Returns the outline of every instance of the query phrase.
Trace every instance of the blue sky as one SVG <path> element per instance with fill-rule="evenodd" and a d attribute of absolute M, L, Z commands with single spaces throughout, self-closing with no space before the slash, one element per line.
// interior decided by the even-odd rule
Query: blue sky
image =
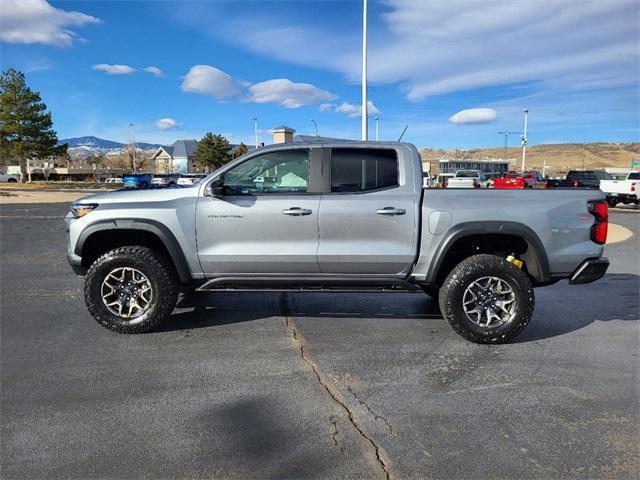
<path fill-rule="evenodd" d="M 0 15 L 1 67 L 23 69 L 32 88 L 39 91 L 52 112 L 59 138 L 88 135 L 127 142 L 130 122 L 135 123 L 137 141 L 169 143 L 178 138 L 198 138 L 208 131 L 223 134 L 234 142 L 253 143 L 252 117 L 259 118 L 260 141 L 271 142 L 270 128 L 284 123 L 307 135 L 313 133 L 312 117 L 317 122 L 320 135 L 359 138 L 361 1 L 86 1 L 2 0 Z M 522 108 L 529 108 L 529 144 L 585 141 L 628 142 L 639 140 L 640 3 L 636 0 L 519 0 L 501 1 L 459 0 L 370 0 L 369 96 L 380 119 L 380 138 L 396 140 L 406 124 L 410 125 L 404 138 L 422 147 L 459 148 L 502 145 L 498 130 L 522 130 Z M 456 115 L 467 109 L 482 109 Z"/>

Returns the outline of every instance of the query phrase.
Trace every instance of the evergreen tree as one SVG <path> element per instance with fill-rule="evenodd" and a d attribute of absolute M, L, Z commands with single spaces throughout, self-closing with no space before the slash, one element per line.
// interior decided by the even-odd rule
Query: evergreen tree
<path fill-rule="evenodd" d="M 235 150 L 234 153 L 233 157 L 236 158 L 237 158 L 243 155 L 248 152 L 248 150 L 247 146 L 243 143 L 241 142 Z"/>
<path fill-rule="evenodd" d="M 196 160 L 201 166 L 213 169 L 219 168 L 231 159 L 229 152 L 229 143 L 227 139 L 221 135 L 215 134 L 209 132 L 199 141 L 196 151 Z"/>
<path fill-rule="evenodd" d="M 66 153 L 67 145 L 56 146 L 58 140 L 56 133 L 52 128 L 51 113 L 47 111 L 47 107 L 41 100 L 40 94 L 31 90 L 26 84 L 24 74 L 14 69 L 10 69 L 0 73 L 0 157 L 3 162 L 18 159 L 23 177 L 26 171 L 26 159 L 31 158 L 43 158 L 53 155 L 62 155 Z"/>

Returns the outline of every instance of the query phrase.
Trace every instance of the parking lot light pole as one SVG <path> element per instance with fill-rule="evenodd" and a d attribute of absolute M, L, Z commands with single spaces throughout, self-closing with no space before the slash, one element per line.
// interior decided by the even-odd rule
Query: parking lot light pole
<path fill-rule="evenodd" d="M 375 132 L 375 140 L 378 141 L 379 141 L 379 116 L 375 116 L 374 118 L 376 123 Z"/>
<path fill-rule="evenodd" d="M 522 153 L 522 171 L 524 171 L 525 170 L 526 158 L 527 137 L 528 115 L 528 109 L 523 109 L 524 115 L 524 126 L 522 138 L 522 148 L 523 146 Z"/>
<path fill-rule="evenodd" d="M 368 141 L 368 116 L 367 83 L 367 0 L 363 0 L 363 9 L 362 54 L 362 102 L 361 111 L 362 115 L 361 124 L 361 141 Z"/>
<path fill-rule="evenodd" d="M 508 141 L 508 136 L 512 134 L 517 134 L 521 135 L 523 133 L 521 132 L 503 131 L 497 133 L 504 136 L 504 157 L 505 161 L 507 159 Z"/>
<path fill-rule="evenodd" d="M 315 137 L 318 137 L 318 127 L 316 122 L 313 118 L 309 120 L 314 124 L 315 130 Z"/>
<path fill-rule="evenodd" d="M 134 174 L 136 171 L 136 156 L 135 135 L 135 125 L 136 124 L 132 123 L 127 124 L 129 125 L 131 129 L 132 147 L 132 156 L 133 168 Z"/>
<path fill-rule="evenodd" d="M 256 150 L 258 147 L 258 119 L 255 117 L 251 117 L 250 119 L 254 124 L 255 145 Z"/>

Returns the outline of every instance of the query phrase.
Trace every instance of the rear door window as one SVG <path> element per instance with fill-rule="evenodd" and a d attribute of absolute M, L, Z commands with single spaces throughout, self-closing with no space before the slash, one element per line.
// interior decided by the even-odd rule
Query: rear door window
<path fill-rule="evenodd" d="M 398 178 L 398 163 L 396 151 L 392 150 L 352 148 L 337 148 L 331 150 L 330 176 L 331 180 L 331 192 L 337 193 L 352 192 L 365 192 L 395 187 L 399 185 Z"/>

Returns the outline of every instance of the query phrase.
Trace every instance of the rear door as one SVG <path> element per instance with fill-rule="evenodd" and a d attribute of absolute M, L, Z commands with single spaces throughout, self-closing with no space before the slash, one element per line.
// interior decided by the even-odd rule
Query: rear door
<path fill-rule="evenodd" d="M 398 157 L 403 152 L 393 149 L 356 147 L 352 148 L 325 148 L 323 167 L 323 194 L 320 204 L 318 261 L 321 273 L 338 274 L 401 275 L 409 271 L 414 261 L 417 248 L 417 219 L 420 191 L 416 191 L 412 176 L 420 174 L 405 170 L 412 167 L 410 161 L 401 162 Z"/>
<path fill-rule="evenodd" d="M 202 267 L 207 277 L 222 274 L 302 274 L 319 272 L 316 256 L 318 247 L 318 214 L 321 192 L 320 170 L 322 152 L 320 148 L 289 148 L 281 150 L 271 151 L 255 155 L 225 172 L 223 192 L 216 196 L 202 195 L 198 202 L 196 216 L 198 251 Z"/>

